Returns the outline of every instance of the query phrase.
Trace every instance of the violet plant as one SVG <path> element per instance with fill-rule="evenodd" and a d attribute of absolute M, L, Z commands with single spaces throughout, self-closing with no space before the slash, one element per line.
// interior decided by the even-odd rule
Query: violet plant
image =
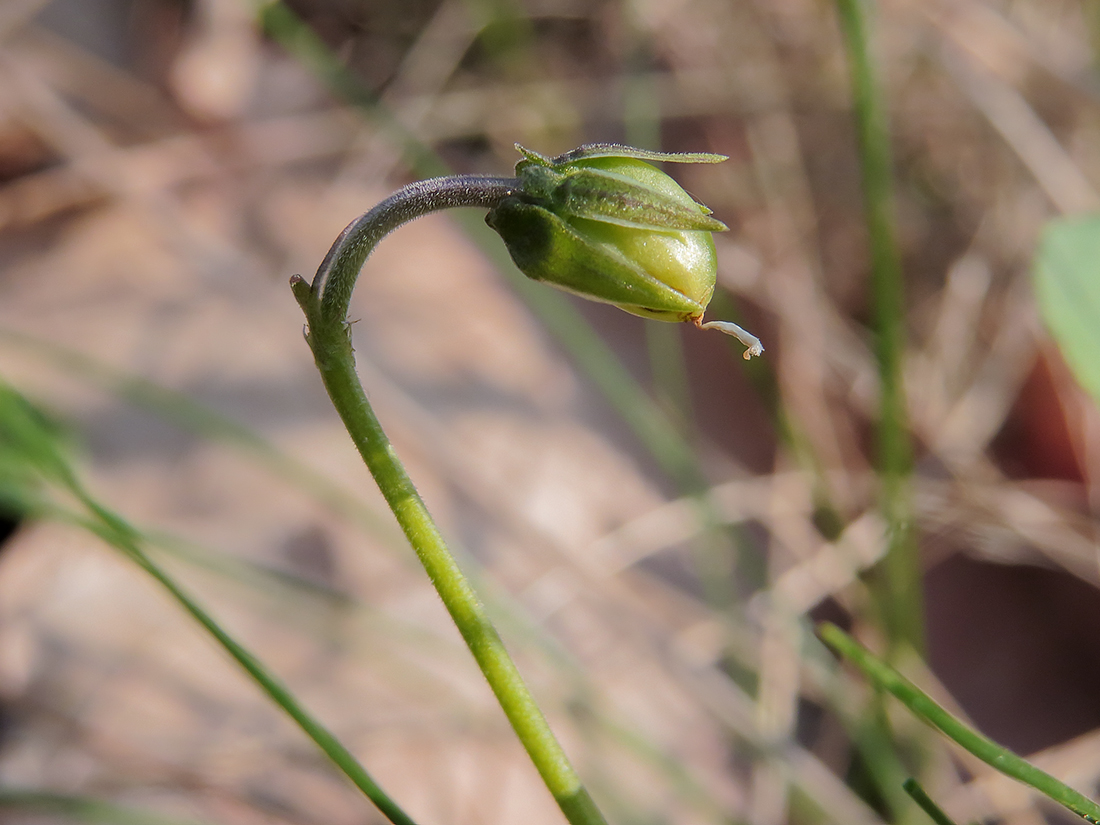
<path fill-rule="evenodd" d="M 453 557 L 373 411 L 357 375 L 347 315 L 352 292 L 364 262 L 382 238 L 400 225 L 431 212 L 457 207 L 488 208 L 487 223 L 500 234 L 517 266 L 528 277 L 653 320 L 690 323 L 732 334 L 747 346 L 745 358 L 762 353 L 761 341 L 734 323 L 701 320 L 716 286 L 717 259 L 711 233 L 727 228 L 669 177 L 647 161 L 714 163 L 726 158 L 710 154 L 669 154 L 610 144 L 590 144 L 552 159 L 522 148 L 515 178 L 463 175 L 430 179 L 407 185 L 347 226 L 331 247 L 310 284 L 298 275 L 291 279 L 292 290 L 307 318 L 307 338 L 327 391 L 361 455 L 538 772 L 571 824 L 598 825 L 605 822 L 537 705 L 481 603 Z"/>

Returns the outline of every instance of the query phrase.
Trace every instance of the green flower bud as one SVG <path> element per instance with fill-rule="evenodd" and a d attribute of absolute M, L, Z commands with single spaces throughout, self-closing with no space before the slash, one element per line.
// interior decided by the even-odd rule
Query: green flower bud
<path fill-rule="evenodd" d="M 711 233 L 728 228 L 710 215 L 710 210 L 693 200 L 673 179 L 646 161 L 721 162 L 725 156 L 706 154 L 668 154 L 609 144 L 589 144 L 553 159 L 516 146 L 524 156 L 515 169 L 522 186 L 516 194 L 503 200 L 486 215 L 487 223 L 501 235 L 515 264 L 527 276 L 596 301 L 611 303 L 632 314 L 661 321 L 686 321 L 736 334 L 755 355 L 763 351 L 758 340 L 729 322 L 701 323 L 716 284 L 717 259 Z"/>

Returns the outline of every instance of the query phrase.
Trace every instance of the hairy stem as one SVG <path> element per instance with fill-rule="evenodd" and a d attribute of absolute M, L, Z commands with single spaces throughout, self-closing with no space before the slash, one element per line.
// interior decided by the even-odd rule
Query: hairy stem
<path fill-rule="evenodd" d="M 408 185 L 353 222 L 339 236 L 322 263 L 311 286 L 296 275 L 291 286 L 308 319 L 308 340 L 327 391 L 355 444 L 539 774 L 572 825 L 605 825 L 603 818 L 561 748 L 484 609 L 450 551 L 376 417 L 357 376 L 346 315 L 351 293 L 362 265 L 382 237 L 400 225 L 429 212 L 460 206 L 490 207 L 514 193 L 518 183 L 515 179 L 462 176 L 427 180 Z"/>
<path fill-rule="evenodd" d="M 319 297 L 324 323 L 341 325 L 345 322 L 353 289 L 364 262 L 383 237 L 403 224 L 428 213 L 463 206 L 490 208 L 517 191 L 520 182 L 516 179 L 493 176 L 458 175 L 415 182 L 402 188 L 348 225 L 340 234 L 322 261 L 311 287 L 313 295 Z"/>

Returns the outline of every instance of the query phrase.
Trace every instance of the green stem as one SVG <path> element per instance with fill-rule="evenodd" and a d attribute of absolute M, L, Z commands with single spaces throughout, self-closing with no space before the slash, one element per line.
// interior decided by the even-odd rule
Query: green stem
<path fill-rule="evenodd" d="M 465 206 L 479 206 L 490 208 L 515 192 L 520 185 L 517 179 L 492 176 L 458 175 L 415 182 L 404 187 L 352 222 L 342 231 L 321 263 L 311 288 L 320 302 L 320 319 L 327 325 L 336 325 L 342 333 L 355 283 L 366 259 L 383 237 L 401 225 L 430 212 Z"/>
<path fill-rule="evenodd" d="M 876 81 L 876 70 L 870 52 L 866 0 L 837 0 L 839 19 L 847 43 L 859 143 L 866 218 L 871 250 L 872 282 L 877 339 L 876 348 L 881 385 L 880 416 L 877 433 L 878 464 L 882 482 L 882 506 L 890 531 L 890 546 L 879 573 L 884 579 L 877 595 L 892 649 L 905 642 L 921 653 L 924 649 L 922 574 L 917 544 L 913 533 L 909 482 L 912 465 L 912 447 L 908 429 L 902 367 L 905 336 L 905 314 L 902 266 L 895 238 L 891 155 L 885 106 Z"/>
<path fill-rule="evenodd" d="M 1100 805 L 1094 802 L 1015 754 L 974 730 L 952 715 L 888 664 L 871 653 L 833 624 L 825 623 L 818 627 L 818 633 L 825 642 L 858 667 L 876 686 L 892 694 L 920 719 L 939 730 L 966 750 L 1002 773 L 1034 788 L 1095 825 L 1100 825 Z"/>
<path fill-rule="evenodd" d="M 539 774 L 572 825 L 601 825 L 605 822 L 553 734 L 482 605 L 443 540 L 426 507 L 375 416 L 357 375 L 346 315 L 351 293 L 364 261 L 383 236 L 396 227 L 425 213 L 460 206 L 491 207 L 512 193 L 517 182 L 511 179 L 458 176 L 428 180 L 408 185 L 350 224 L 339 236 L 322 263 L 311 286 L 298 276 L 291 280 L 292 289 L 308 320 L 308 339 L 326 389 L 355 444 Z"/>

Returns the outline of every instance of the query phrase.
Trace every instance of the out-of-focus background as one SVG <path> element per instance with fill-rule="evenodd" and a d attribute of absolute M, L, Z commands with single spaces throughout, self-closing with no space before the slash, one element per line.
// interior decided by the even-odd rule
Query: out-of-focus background
<path fill-rule="evenodd" d="M 370 396 L 432 510 L 480 585 L 510 647 L 593 793 L 614 823 L 878 823 L 882 816 L 844 723 L 866 692 L 860 680 L 836 672 L 810 632 L 814 618 L 837 619 L 876 643 L 863 574 L 884 552 L 872 464 L 877 392 L 865 233 L 847 65 L 832 3 L 809 0 L 403 0 L 299 0 L 261 10 L 246 0 L 6 0 L 0 7 L 0 376 L 63 421 L 90 490 L 156 538 L 163 561 L 335 731 L 419 823 L 553 823 L 561 820 L 385 508 L 322 391 L 286 279 L 312 273 L 342 226 L 404 182 L 441 171 L 510 174 L 517 142 L 549 155 L 595 140 L 729 155 L 727 163 L 668 170 L 732 229 L 717 238 L 720 289 L 710 317 L 736 318 L 765 341 L 763 361 L 745 365 L 737 344 L 693 328 L 644 322 L 609 306 L 522 298 L 498 240 L 484 225 L 433 215 L 392 234 L 367 264 L 352 304 L 357 359 Z M 1097 529 L 1100 419 L 1040 324 L 1028 272 L 1045 222 L 1100 207 L 1100 89 L 1097 3 L 1039 0 L 881 0 L 874 21 L 891 123 L 908 315 L 906 385 L 916 448 L 915 520 L 925 571 L 929 662 L 907 672 L 981 729 L 1094 796 L 1100 775 L 1100 625 Z M 381 822 L 380 817 L 144 574 L 81 529 L 12 514 L 0 552 L 0 790 L 48 791 L 125 806 L 141 823 L 159 817 L 224 824 Z M 1035 825 L 1053 813 L 1014 786 L 926 735 L 924 782 L 954 817 Z M 91 813 L 9 805 L 2 822 L 88 821 Z M 918 728 L 899 714 L 896 725 L 913 742 Z"/>

